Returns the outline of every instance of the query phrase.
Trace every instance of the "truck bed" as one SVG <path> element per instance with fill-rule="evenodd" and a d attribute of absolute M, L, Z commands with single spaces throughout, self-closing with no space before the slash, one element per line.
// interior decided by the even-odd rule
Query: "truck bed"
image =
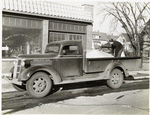
<path fill-rule="evenodd" d="M 110 64 L 112 62 L 118 62 L 122 64 L 127 70 L 139 70 L 141 66 L 141 57 L 104 57 L 102 58 L 86 58 L 85 61 L 86 64 L 85 69 L 86 72 L 93 72 L 104 71 L 108 64 Z"/>

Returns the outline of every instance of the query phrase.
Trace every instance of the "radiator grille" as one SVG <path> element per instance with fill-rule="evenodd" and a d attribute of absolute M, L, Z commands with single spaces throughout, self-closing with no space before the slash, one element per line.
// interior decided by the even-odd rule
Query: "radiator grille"
<path fill-rule="evenodd" d="M 21 60 L 18 60 L 18 65 L 21 65 Z"/>
<path fill-rule="evenodd" d="M 18 60 L 17 66 L 17 70 L 16 77 L 18 79 L 20 73 L 21 67 L 21 60 Z"/>

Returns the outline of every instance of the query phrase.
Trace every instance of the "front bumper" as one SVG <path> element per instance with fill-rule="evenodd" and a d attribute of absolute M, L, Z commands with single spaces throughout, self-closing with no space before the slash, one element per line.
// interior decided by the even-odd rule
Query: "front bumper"
<path fill-rule="evenodd" d="M 9 74 L 4 74 L 3 77 L 4 79 L 11 83 L 17 84 L 18 85 L 22 85 L 22 82 L 18 81 L 18 79 L 13 78 L 13 74 L 11 73 L 7 73 Z"/>

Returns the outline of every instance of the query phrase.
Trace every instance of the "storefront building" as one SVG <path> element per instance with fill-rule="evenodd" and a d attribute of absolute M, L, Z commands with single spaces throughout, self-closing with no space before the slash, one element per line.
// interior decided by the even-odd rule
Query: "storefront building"
<path fill-rule="evenodd" d="M 84 48 L 89 49 L 92 47 L 92 28 L 93 6 L 91 5 L 84 5 L 80 7 L 75 6 L 71 6 L 62 4 L 54 3 L 46 1 L 34 0 L 3 0 L 2 21 L 2 73 L 7 73 L 10 68 L 8 66 L 8 62 L 11 67 L 10 60 L 12 63 L 14 59 L 20 54 L 29 54 L 44 53 L 45 48 L 47 44 L 54 41 L 67 40 L 82 40 L 83 46 Z"/>

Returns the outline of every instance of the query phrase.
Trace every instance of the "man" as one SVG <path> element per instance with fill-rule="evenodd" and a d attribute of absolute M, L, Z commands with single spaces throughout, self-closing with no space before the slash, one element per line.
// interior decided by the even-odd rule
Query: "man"
<path fill-rule="evenodd" d="M 120 42 L 116 41 L 115 42 L 112 38 L 109 42 L 111 44 L 112 54 L 113 55 L 116 57 L 121 57 L 121 54 L 123 50 L 123 46 Z"/>

